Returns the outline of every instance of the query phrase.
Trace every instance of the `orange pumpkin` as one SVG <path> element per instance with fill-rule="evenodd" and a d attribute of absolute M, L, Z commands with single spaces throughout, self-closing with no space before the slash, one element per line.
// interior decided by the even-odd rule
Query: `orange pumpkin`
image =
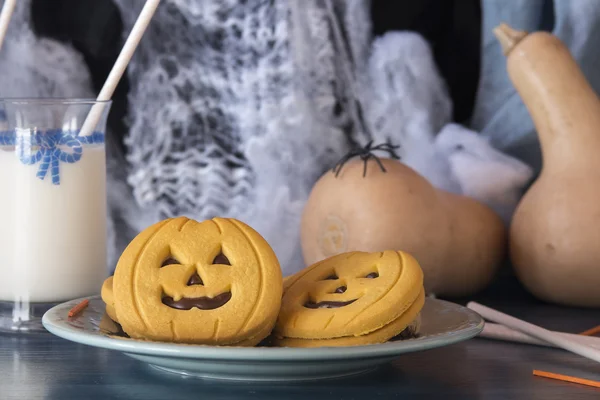
<path fill-rule="evenodd" d="M 412 169 L 394 158 L 393 146 L 385 145 L 368 147 L 349 154 L 331 171 L 324 174 L 313 187 L 303 212 L 301 224 L 301 241 L 305 264 L 310 265 L 337 254 L 352 251 L 378 252 L 388 250 L 404 251 L 414 256 L 424 270 L 424 283 L 426 291 L 445 296 L 465 296 L 483 289 L 492 279 L 504 256 L 506 243 L 506 234 L 504 224 L 498 215 L 485 205 L 473 199 L 434 188 L 428 181 Z M 390 152 L 392 158 L 379 158 L 374 154 L 378 149 Z"/>

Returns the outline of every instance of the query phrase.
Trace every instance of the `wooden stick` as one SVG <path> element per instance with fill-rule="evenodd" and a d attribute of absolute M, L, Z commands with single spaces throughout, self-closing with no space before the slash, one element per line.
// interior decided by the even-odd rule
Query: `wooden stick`
<path fill-rule="evenodd" d="M 0 50 L 2 46 L 6 35 L 9 24 L 11 18 L 16 5 L 16 0 L 5 0 L 2 9 L 0 13 Z"/>
<path fill-rule="evenodd" d="M 130 33 L 120 53 L 107 78 L 96 100 L 104 102 L 110 100 L 134 53 L 161 0 L 147 0 Z M 96 127 L 104 110 L 106 103 L 95 103 L 84 122 L 80 132 L 80 136 L 89 136 Z"/>
<path fill-rule="evenodd" d="M 537 370 L 533 370 L 533 375 L 536 376 L 548 378 L 557 380 L 585 385 L 600 388 L 600 382 L 598 381 L 591 380 L 575 377 L 549 372 Z"/>
<path fill-rule="evenodd" d="M 482 332 L 480 333 L 479 337 L 504 341 L 537 345 L 551 347 L 557 347 L 557 346 L 515 330 L 503 325 L 488 322 L 486 323 Z M 567 338 L 573 341 L 581 343 L 595 348 L 600 350 L 600 337 L 583 336 L 579 334 L 574 334 L 562 332 L 552 331 L 553 333 Z"/>
<path fill-rule="evenodd" d="M 79 303 L 70 310 L 68 314 L 69 317 L 73 317 L 80 313 L 81 312 L 89 305 L 89 300 L 87 299 L 85 299 Z"/>
<path fill-rule="evenodd" d="M 592 328 L 580 333 L 579 335 L 588 336 L 592 336 L 597 334 L 600 333 L 600 325 L 593 328 Z"/>
<path fill-rule="evenodd" d="M 469 302 L 467 307 L 479 313 L 483 318 L 506 326 L 542 340 L 569 351 L 573 353 L 595 361 L 600 363 L 600 351 L 591 347 L 574 341 L 543 328 L 508 315 L 474 302 Z"/>

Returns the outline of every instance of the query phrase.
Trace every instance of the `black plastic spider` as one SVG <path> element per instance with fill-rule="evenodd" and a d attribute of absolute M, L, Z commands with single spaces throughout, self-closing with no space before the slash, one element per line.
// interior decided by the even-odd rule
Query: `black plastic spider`
<path fill-rule="evenodd" d="M 399 148 L 399 145 L 393 145 L 389 143 L 384 143 L 374 146 L 372 140 L 362 147 L 352 150 L 339 160 L 332 169 L 336 177 L 337 177 L 345 164 L 352 158 L 358 156 L 364 162 L 363 177 L 366 177 L 368 159 L 374 159 L 377 163 L 383 173 L 387 172 L 380 159 L 373 153 L 376 151 L 386 151 L 393 159 L 399 159 L 400 157 L 396 154 L 395 149 Z"/>

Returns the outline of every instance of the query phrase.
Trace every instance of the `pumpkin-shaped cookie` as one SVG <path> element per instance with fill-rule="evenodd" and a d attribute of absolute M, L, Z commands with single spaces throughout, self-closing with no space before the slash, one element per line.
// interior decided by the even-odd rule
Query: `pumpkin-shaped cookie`
<path fill-rule="evenodd" d="M 106 313 L 113 321 L 118 322 L 118 320 L 116 316 L 116 312 L 114 306 L 113 283 L 113 276 L 109 276 L 104 282 L 101 289 L 101 297 L 106 306 Z"/>
<path fill-rule="evenodd" d="M 276 320 L 282 296 L 282 276 L 278 261 L 271 247 L 255 230 L 238 220 L 220 218 L 199 222 L 183 217 L 163 221 L 151 226 L 139 234 L 127 247 L 119 259 L 113 281 L 113 293 L 115 314 L 124 331 L 131 337 L 151 340 L 224 345 L 231 344 L 253 345 L 268 335 Z"/>
<path fill-rule="evenodd" d="M 424 288 L 417 298 L 407 310 L 400 317 L 386 325 L 376 330 L 363 335 L 353 336 L 345 336 L 336 338 L 324 339 L 308 339 L 296 338 L 274 337 L 273 344 L 280 347 L 342 347 L 383 343 L 393 338 L 397 338 L 403 340 L 417 336 L 420 328 L 421 321 L 420 312 L 424 304 L 425 296 Z"/>
<path fill-rule="evenodd" d="M 279 316 L 275 329 L 276 336 L 287 338 L 316 339 L 329 339 L 365 335 L 377 331 L 393 322 L 395 328 L 384 331 L 389 335 L 384 341 L 399 333 L 412 322 L 422 307 L 424 294 L 423 283 L 423 272 L 415 259 L 407 253 L 395 251 L 387 251 L 378 253 L 354 252 L 345 253 L 325 259 L 307 268 L 288 278 Z M 412 317 L 407 319 L 400 319 L 410 308 Z"/>

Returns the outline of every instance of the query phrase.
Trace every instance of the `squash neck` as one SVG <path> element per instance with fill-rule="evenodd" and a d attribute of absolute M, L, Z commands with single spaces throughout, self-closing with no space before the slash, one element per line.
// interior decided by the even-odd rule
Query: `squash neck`
<path fill-rule="evenodd" d="M 590 136 L 583 132 L 571 132 L 571 134 L 554 132 L 554 135 L 547 133 L 544 135 L 540 135 L 540 143 L 542 155 L 542 172 L 545 171 L 561 172 L 567 169 L 584 170 L 588 170 L 593 167 L 600 170 L 600 138 L 596 136 Z"/>
<path fill-rule="evenodd" d="M 504 54 L 506 56 L 510 53 L 517 44 L 527 36 L 528 32 L 514 29 L 505 23 L 501 23 L 501 24 L 494 28 L 493 32 L 497 39 L 500 44 Z"/>

